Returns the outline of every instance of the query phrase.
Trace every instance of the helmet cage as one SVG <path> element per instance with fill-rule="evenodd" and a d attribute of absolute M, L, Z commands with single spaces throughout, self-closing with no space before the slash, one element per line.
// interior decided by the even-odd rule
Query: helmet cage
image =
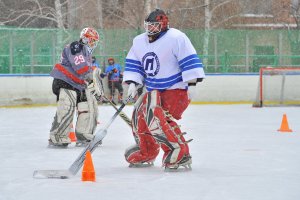
<path fill-rule="evenodd" d="M 86 28 L 82 30 L 80 36 L 81 39 L 83 44 L 87 46 L 90 52 L 91 54 L 92 52 L 95 48 L 96 48 L 99 41 L 99 35 L 97 31 L 92 28 Z"/>
<path fill-rule="evenodd" d="M 146 31 L 147 35 L 155 35 L 161 32 L 162 30 L 162 23 L 160 22 L 149 22 L 145 21 L 144 23 L 144 27 Z"/>

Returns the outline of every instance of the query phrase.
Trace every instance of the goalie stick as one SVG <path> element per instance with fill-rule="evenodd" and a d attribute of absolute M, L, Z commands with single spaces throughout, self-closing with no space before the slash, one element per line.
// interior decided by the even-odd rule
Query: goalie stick
<path fill-rule="evenodd" d="M 132 128 L 132 124 L 131 120 L 124 112 L 120 112 L 119 115 L 130 127 L 131 128 Z M 103 94 L 102 98 L 106 101 L 107 101 L 112 105 L 115 110 L 118 110 L 117 106 L 105 96 Z M 134 139 L 137 145 L 139 142 L 139 140 L 137 136 L 135 135 L 133 135 Z"/>
<path fill-rule="evenodd" d="M 89 150 L 92 153 L 107 134 L 107 130 L 112 123 L 132 97 L 130 95 L 123 103 L 110 120 L 106 125 L 104 129 L 101 129 L 97 131 L 94 137 L 88 144 L 85 148 L 69 168 L 68 170 L 35 170 L 33 174 L 33 178 L 45 178 L 64 179 L 70 178 L 74 176 L 75 176 L 82 166 L 85 159 L 86 152 Z"/>
<path fill-rule="evenodd" d="M 99 70 L 98 70 L 93 73 L 93 82 L 98 86 L 96 87 L 99 91 L 99 89 L 102 89 L 103 92 L 104 90 L 103 84 L 101 78 L 100 80 L 101 75 Z M 102 96 L 95 96 L 97 101 L 100 102 L 103 100 L 104 100 L 110 103 L 110 105 L 112 105 L 116 111 L 118 110 L 117 106 L 103 94 Z M 122 110 L 120 113 L 119 111 L 119 115 L 131 128 L 131 120 Z M 100 90 L 99 93 L 101 93 Z"/>
<path fill-rule="evenodd" d="M 131 127 L 132 125 L 131 120 L 122 110 L 119 114 L 119 116 Z M 113 107 L 117 112 L 118 109 L 116 105 L 110 100 L 105 96 L 103 95 L 101 98 L 110 103 L 111 107 L 112 105 Z"/>

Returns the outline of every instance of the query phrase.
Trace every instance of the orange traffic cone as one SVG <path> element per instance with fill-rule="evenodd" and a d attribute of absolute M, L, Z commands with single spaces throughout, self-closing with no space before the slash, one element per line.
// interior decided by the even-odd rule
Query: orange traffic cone
<path fill-rule="evenodd" d="M 278 131 L 283 132 L 292 132 L 292 131 L 289 127 L 286 114 L 284 114 L 282 120 L 281 126 L 279 130 L 278 128 Z"/>
<path fill-rule="evenodd" d="M 88 150 L 86 153 L 86 155 L 83 168 L 82 173 L 82 181 L 91 181 L 95 182 L 96 178 L 95 177 L 95 172 L 92 159 L 91 154 L 92 153 Z"/>
<path fill-rule="evenodd" d="M 76 142 L 77 140 L 76 135 L 74 131 L 73 123 L 71 123 L 70 128 L 69 137 L 71 141 L 72 142 Z"/>

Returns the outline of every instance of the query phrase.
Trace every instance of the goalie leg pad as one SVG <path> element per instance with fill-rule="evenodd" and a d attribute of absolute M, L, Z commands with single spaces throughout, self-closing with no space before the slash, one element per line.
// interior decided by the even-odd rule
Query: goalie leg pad
<path fill-rule="evenodd" d="M 127 149 L 125 153 L 125 157 L 126 161 L 132 164 L 139 164 L 147 162 L 152 162 L 157 156 L 159 152 L 160 146 L 150 133 L 145 121 L 142 110 L 146 107 L 141 104 L 139 106 L 135 107 L 133 114 L 132 121 L 132 126 L 133 134 L 137 144 Z"/>
<path fill-rule="evenodd" d="M 136 102 L 134 106 L 134 110 L 132 116 L 132 129 L 133 135 L 135 139 L 136 143 L 140 143 L 139 142 L 138 132 L 143 133 L 144 130 L 149 132 L 145 124 L 144 120 L 143 111 L 144 113 L 143 109 L 145 109 L 145 106 L 141 103 L 143 102 L 142 99 L 144 98 L 139 98 Z M 138 130 L 139 129 L 141 130 Z"/>
<path fill-rule="evenodd" d="M 87 101 L 82 102 L 78 103 L 78 114 L 76 126 L 75 131 L 77 139 L 83 141 L 89 141 L 94 137 L 93 133 L 94 134 L 97 124 L 98 108 L 96 100 L 92 97 L 90 93 L 86 92 L 87 100 Z"/>
<path fill-rule="evenodd" d="M 154 137 L 161 145 L 161 146 L 164 151 L 163 161 L 164 165 L 172 164 L 180 162 L 185 155 L 189 155 L 188 149 L 184 139 L 182 135 L 183 134 L 179 135 L 181 132 L 176 123 L 173 123 L 170 117 L 168 112 L 164 110 L 161 106 L 161 96 L 159 91 L 153 91 L 146 94 L 148 95 L 144 98 L 144 102 L 146 106 L 145 113 L 144 113 L 147 125 L 151 133 Z M 175 132 L 174 126 L 177 130 Z"/>
<path fill-rule="evenodd" d="M 57 105 L 57 110 L 50 132 L 50 142 L 55 145 L 63 145 L 68 144 L 71 142 L 68 136 L 69 132 L 69 127 L 73 120 L 75 109 L 76 107 L 77 95 L 75 91 L 66 89 L 65 88 L 61 88 L 59 93 L 59 97 Z"/>
<path fill-rule="evenodd" d="M 129 147 L 125 152 L 125 158 L 128 163 L 136 165 L 137 164 L 148 163 L 152 163 L 158 155 L 159 154 L 160 146 L 152 136 L 148 134 L 141 134 L 140 137 L 140 144 Z"/>

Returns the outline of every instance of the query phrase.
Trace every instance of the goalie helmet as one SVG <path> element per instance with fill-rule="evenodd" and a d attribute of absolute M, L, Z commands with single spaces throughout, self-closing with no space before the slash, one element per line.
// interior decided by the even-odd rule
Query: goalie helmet
<path fill-rule="evenodd" d="M 80 34 L 80 38 L 82 43 L 83 44 L 87 47 L 89 52 L 92 53 L 95 48 L 96 48 L 99 41 L 99 35 L 97 31 L 93 28 L 87 27 L 82 30 Z"/>
<path fill-rule="evenodd" d="M 155 9 L 157 10 L 152 11 L 147 17 L 144 22 L 144 27 L 148 36 L 158 35 L 160 32 L 165 31 L 169 29 L 169 20 L 167 16 L 164 11 L 160 9 Z"/>

